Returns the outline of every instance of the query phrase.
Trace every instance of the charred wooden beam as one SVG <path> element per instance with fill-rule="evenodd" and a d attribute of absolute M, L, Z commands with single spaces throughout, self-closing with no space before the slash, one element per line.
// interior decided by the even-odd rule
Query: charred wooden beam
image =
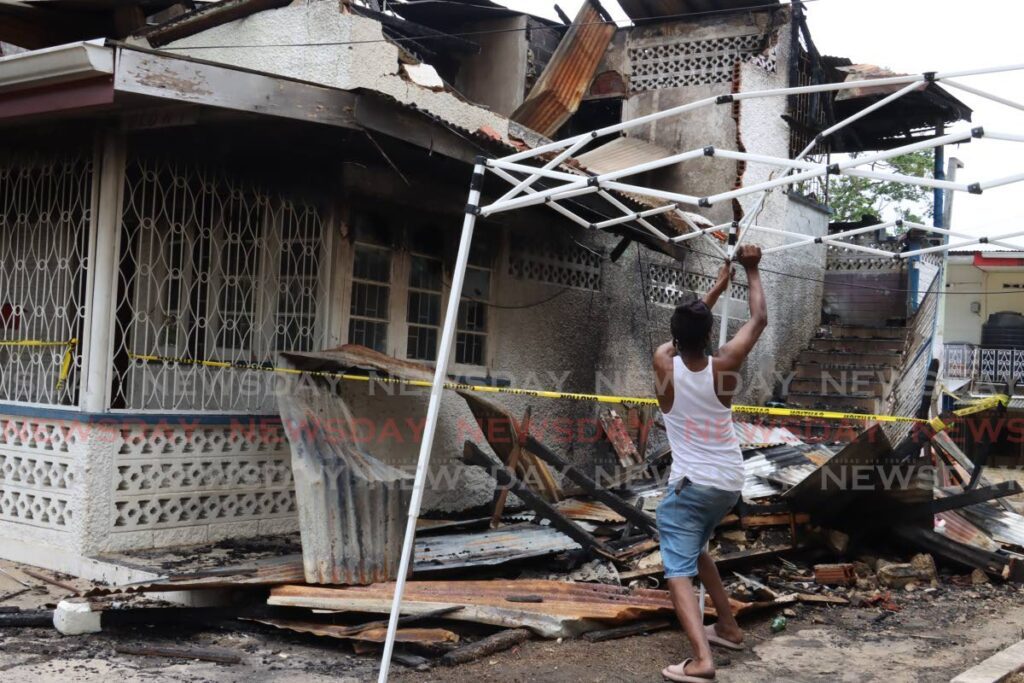
<path fill-rule="evenodd" d="M 590 477 L 571 465 L 530 435 L 527 441 L 527 448 L 539 458 L 568 478 L 586 491 L 586 493 L 596 500 L 603 503 L 653 538 L 657 538 L 657 523 L 649 514 L 637 509 L 616 495 L 600 487 Z"/>
<path fill-rule="evenodd" d="M 160 47 L 172 42 L 191 36 L 211 28 L 266 10 L 290 5 L 291 0 L 228 0 L 187 13 L 176 19 L 159 25 L 150 30 L 141 33 L 152 47 Z"/>
<path fill-rule="evenodd" d="M 441 663 L 447 665 L 453 665 L 471 662 L 486 656 L 507 650 L 529 640 L 532 636 L 532 632 L 525 628 L 518 628 L 500 631 L 471 644 L 466 645 L 447 653 L 441 657 Z"/>
<path fill-rule="evenodd" d="M 594 551 L 612 559 L 617 553 L 573 521 L 563 515 L 517 478 L 510 473 L 506 467 L 484 452 L 473 442 L 465 441 L 463 459 L 469 464 L 481 467 L 502 486 L 508 488 L 541 517 L 550 520 L 551 525 L 577 542 L 587 550 Z"/>

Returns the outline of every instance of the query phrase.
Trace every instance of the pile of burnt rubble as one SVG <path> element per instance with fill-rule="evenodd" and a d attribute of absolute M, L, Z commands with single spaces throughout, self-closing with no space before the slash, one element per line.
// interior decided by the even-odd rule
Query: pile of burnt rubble
<path fill-rule="evenodd" d="M 495 480 L 494 504 L 483 515 L 420 521 L 397 637 L 395 661 L 418 668 L 467 662 L 533 638 L 581 638 L 595 642 L 671 628 L 677 623 L 663 578 L 654 511 L 663 495 L 668 453 L 637 442 L 614 411 L 602 414 L 603 445 L 622 465 L 614 481 L 598 482 L 517 427 L 523 425 L 498 406 L 467 397 L 478 418 L 505 420 L 513 439 L 492 446 L 498 460 L 467 441 L 464 462 L 484 468 Z M 754 613 L 785 615 L 796 603 L 894 613 L 911 592 L 936 592 L 941 568 L 948 582 L 966 584 L 1023 580 L 1024 519 L 1005 498 L 1022 492 L 1016 481 L 992 486 L 945 434 L 922 430 L 894 448 L 878 426 L 843 446 L 804 443 L 785 428 L 746 424 L 737 427 L 744 445 L 746 480 L 741 501 L 720 523 L 710 547 L 731 596 L 732 612 L 741 620 Z M 340 491 L 361 504 L 325 517 L 306 516 L 301 539 L 287 547 L 293 552 L 225 560 L 189 572 L 171 572 L 140 584 L 93 587 L 63 601 L 52 611 L 0 611 L 0 623 L 7 626 L 52 624 L 63 633 L 78 634 L 149 624 L 225 625 L 300 633 L 346 641 L 355 652 L 379 657 L 395 585 L 382 576 L 395 567 L 407 495 L 387 496 L 390 472 L 351 453 L 335 454 L 310 431 L 308 443 L 293 444 L 294 457 L 349 464 L 306 472 L 310 478 L 331 473 L 334 500 Z M 230 654 L 183 647 L 141 648 L 138 654 L 231 661 Z M 132 607 L 135 593 L 217 607 L 154 606 Z M 43 571 L 35 577 L 70 588 Z M 715 619 L 714 607 L 708 603 L 705 616 Z"/>

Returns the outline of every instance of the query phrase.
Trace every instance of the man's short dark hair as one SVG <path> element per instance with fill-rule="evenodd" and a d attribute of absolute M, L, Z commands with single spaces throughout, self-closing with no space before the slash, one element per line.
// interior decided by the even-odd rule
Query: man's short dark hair
<path fill-rule="evenodd" d="M 703 300 L 696 299 L 687 303 L 682 303 L 676 307 L 670 323 L 673 340 L 677 350 L 695 353 L 704 353 L 709 345 L 713 321 L 712 313 Z"/>

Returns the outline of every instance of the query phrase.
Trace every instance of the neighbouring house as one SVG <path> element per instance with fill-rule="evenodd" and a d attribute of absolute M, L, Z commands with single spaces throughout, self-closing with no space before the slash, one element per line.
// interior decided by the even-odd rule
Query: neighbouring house
<path fill-rule="evenodd" d="M 972 418 L 957 435 L 957 440 L 969 455 L 976 456 L 988 441 L 989 463 L 1018 467 L 1024 462 L 1024 251 L 993 251 L 950 252 L 948 259 L 944 295 L 942 326 L 944 346 L 942 381 L 947 392 L 944 401 L 946 408 L 997 393 L 1007 395 L 1010 401 L 1005 413 L 986 412 Z M 987 423 L 997 429 L 990 434 L 981 427 Z"/>
<path fill-rule="evenodd" d="M 541 207 L 481 220 L 464 290 L 453 294 L 448 284 L 474 157 L 505 155 L 555 138 L 717 94 L 844 80 L 851 66 L 819 56 L 798 5 L 739 2 L 622 2 L 638 26 L 617 29 L 593 0 L 571 22 L 550 22 L 482 0 L 395 3 L 265 0 L 94 2 L 81 5 L 44 1 L 0 5 L 0 393 L 0 555 L 82 575 L 108 576 L 108 553 L 294 531 L 297 518 L 287 438 L 277 414 L 276 392 L 287 390 L 289 377 L 271 371 L 282 353 L 357 344 L 407 361 L 436 362 L 440 313 L 450 295 L 462 297 L 451 374 L 473 382 L 636 395 L 650 393 L 650 350 L 665 338 L 672 307 L 691 292 L 707 291 L 719 264 L 699 248 L 668 248 L 631 223 L 609 232 L 586 230 Z M 570 167 L 577 172 L 614 170 L 673 151 L 708 145 L 782 156 L 796 155 L 845 112 L 889 94 L 880 89 L 838 97 L 820 94 L 733 103 L 680 121 L 665 121 L 581 154 Z M 772 323 L 747 373 L 787 371 L 818 328 L 827 259 L 824 247 L 767 261 Z M 366 426 L 363 447 L 395 467 L 414 464 L 426 401 L 420 393 L 369 393 L 364 383 L 341 383 L 339 391 Z M 441 511 L 481 506 L 492 499 L 490 478 L 457 462 L 467 437 L 487 446 L 464 404 L 445 402 L 432 463 L 455 473 L 450 485 L 430 489 L 426 506 Z M 904 100 L 917 109 L 875 112 L 812 153 L 819 156 L 892 146 L 897 140 L 932 135 L 935 119 L 950 123 L 966 113 L 932 101 L 935 85 Z M 821 236 L 828 232 L 827 186 L 797 187 L 688 220 L 703 227 L 758 213 L 758 221 Z M 694 193 L 764 180 L 772 170 L 764 165 L 702 160 L 644 177 L 650 185 Z M 516 415 L 532 404 L 535 422 L 588 425 L 597 412 L 589 402 L 544 403 L 513 397 L 502 402 Z M 571 436 L 551 446 L 580 463 L 592 460 L 588 444 Z M 734 326 L 746 316 L 745 284 L 732 287 L 729 315 Z M 743 400 L 763 401 L 774 393 L 770 382 L 751 382 Z M 601 208 L 581 198 L 573 207 L 599 221 Z M 625 206 L 650 208 L 658 199 L 622 195 Z M 660 228 L 673 235 L 688 230 L 684 222 L 661 218 Z M 677 18 L 711 4 L 717 14 Z"/>

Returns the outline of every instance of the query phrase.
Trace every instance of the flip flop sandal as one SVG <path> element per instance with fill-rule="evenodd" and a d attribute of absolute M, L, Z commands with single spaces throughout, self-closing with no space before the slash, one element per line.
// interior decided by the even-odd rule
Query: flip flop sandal
<path fill-rule="evenodd" d="M 689 663 L 693 661 L 691 657 L 676 665 L 671 665 L 662 670 L 663 677 L 671 681 L 682 683 L 707 683 L 715 680 L 715 674 L 700 674 L 691 675 L 685 673 L 685 668 Z"/>
<path fill-rule="evenodd" d="M 706 636 L 710 644 L 734 651 L 741 651 L 746 648 L 743 644 L 730 641 L 717 635 L 714 628 L 714 624 L 705 626 Z"/>

